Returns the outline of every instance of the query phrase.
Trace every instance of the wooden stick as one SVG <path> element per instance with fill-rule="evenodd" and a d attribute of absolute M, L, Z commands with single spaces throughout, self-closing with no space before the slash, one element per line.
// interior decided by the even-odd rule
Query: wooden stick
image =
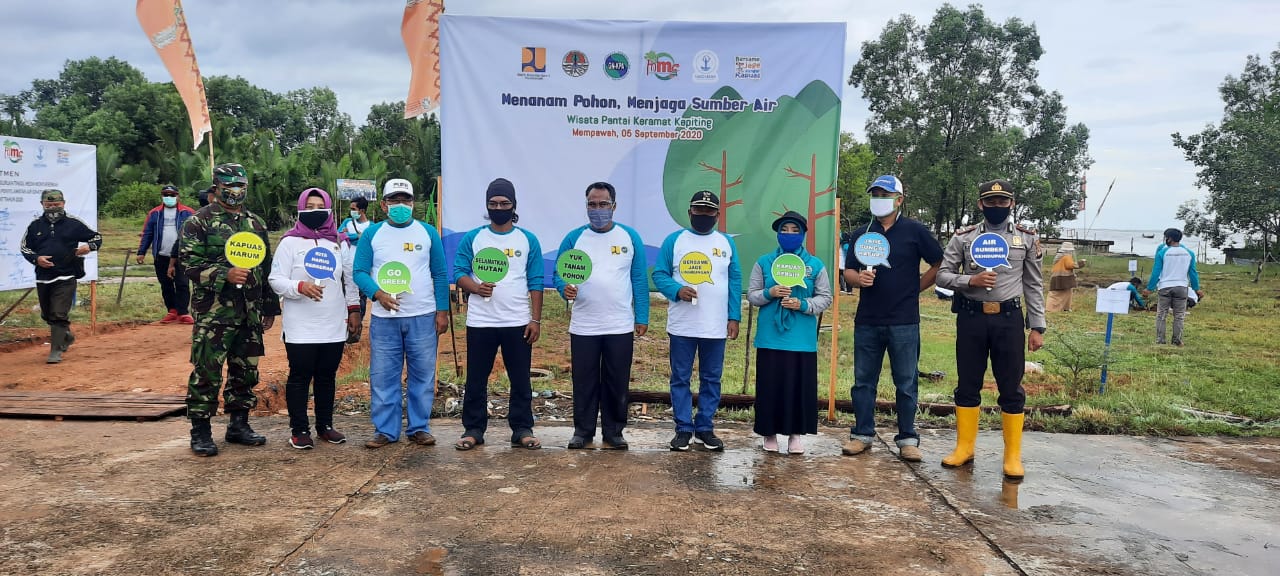
<path fill-rule="evenodd" d="M 28 288 L 19 298 L 19 299 L 6 309 L 4 313 L 0 315 L 0 322 L 2 322 L 31 292 L 35 290 L 35 288 Z"/>
<path fill-rule="evenodd" d="M 118 291 L 116 305 L 118 308 L 120 305 L 125 281 L 127 277 L 127 273 L 130 257 L 133 251 L 132 249 L 124 249 L 125 255 L 120 285 Z"/>
<path fill-rule="evenodd" d="M 96 335 L 96 289 L 97 281 L 93 279 L 90 283 L 90 302 L 91 324 L 91 334 Z"/>
<path fill-rule="evenodd" d="M 833 318 L 831 329 L 830 359 L 828 401 L 828 420 L 834 421 L 836 408 L 836 385 L 838 368 L 839 328 L 839 304 L 840 300 L 839 283 L 838 277 L 833 291 L 834 299 L 832 308 L 833 312 Z M 838 254 L 840 247 L 840 200 L 837 196 L 835 201 L 834 213 L 835 217 L 834 234 L 834 243 L 833 262 L 838 263 Z M 841 273 L 837 271 L 837 276 Z"/>
<path fill-rule="evenodd" d="M 754 306 L 748 305 L 748 318 L 745 341 L 743 375 L 743 381 L 741 389 L 742 394 L 746 393 L 750 368 L 751 332 L 753 323 L 754 311 Z"/>

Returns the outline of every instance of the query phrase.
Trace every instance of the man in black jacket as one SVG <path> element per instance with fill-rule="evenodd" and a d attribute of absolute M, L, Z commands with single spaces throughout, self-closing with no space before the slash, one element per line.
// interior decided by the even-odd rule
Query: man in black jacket
<path fill-rule="evenodd" d="M 82 221 L 66 213 L 63 192 L 54 188 L 42 191 L 41 200 L 44 214 L 29 225 L 21 243 L 21 252 L 24 258 L 35 266 L 36 286 L 42 319 L 51 326 L 50 352 L 46 363 L 59 363 L 62 354 L 74 341 L 68 317 L 74 298 L 78 279 L 85 275 L 83 256 L 101 246 L 102 237 Z"/>

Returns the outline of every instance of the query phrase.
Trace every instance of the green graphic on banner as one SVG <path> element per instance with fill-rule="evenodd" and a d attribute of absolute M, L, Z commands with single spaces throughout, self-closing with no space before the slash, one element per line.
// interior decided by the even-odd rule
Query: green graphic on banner
<path fill-rule="evenodd" d="M 592 272 L 592 263 L 590 257 L 586 252 L 576 249 L 570 249 L 560 254 L 557 259 L 556 266 L 556 273 L 569 285 L 580 285 L 588 280 Z"/>
<path fill-rule="evenodd" d="M 783 254 L 774 260 L 771 267 L 771 276 L 777 284 L 788 288 L 792 287 L 805 286 L 806 267 L 803 259 L 794 254 Z"/>
<path fill-rule="evenodd" d="M 411 281 L 411 271 L 404 263 L 392 261 L 384 263 L 377 272 L 376 281 L 380 289 L 392 295 L 396 295 L 410 291 Z"/>
<path fill-rule="evenodd" d="M 494 283 L 502 281 L 509 272 L 509 261 L 506 255 L 497 248 L 489 247 L 481 250 L 472 258 L 472 268 L 475 275 L 481 282 Z"/>

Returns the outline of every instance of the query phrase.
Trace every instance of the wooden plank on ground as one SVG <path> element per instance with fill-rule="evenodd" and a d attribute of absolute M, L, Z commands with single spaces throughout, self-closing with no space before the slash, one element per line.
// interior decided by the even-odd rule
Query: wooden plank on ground
<path fill-rule="evenodd" d="M 120 419 L 152 420 L 185 412 L 185 396 L 175 395 L 132 393 L 88 392 L 84 393 L 60 391 L 0 391 L 0 417 L 52 416 L 56 418 Z"/>

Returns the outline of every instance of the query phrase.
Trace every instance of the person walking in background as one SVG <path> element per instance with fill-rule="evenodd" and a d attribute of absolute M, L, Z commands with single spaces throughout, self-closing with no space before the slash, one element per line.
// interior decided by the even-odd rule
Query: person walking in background
<path fill-rule="evenodd" d="M 189 284 L 178 258 L 178 244 L 183 226 L 188 218 L 195 214 L 195 210 L 180 203 L 178 189 L 172 185 L 166 185 L 161 188 L 161 204 L 148 211 L 136 257 L 136 263 L 143 264 L 148 248 L 152 251 L 154 268 L 161 288 L 162 297 L 167 313 L 159 322 L 166 324 L 177 321 L 183 324 L 194 324 L 195 320 L 189 313 L 190 295 Z"/>
<path fill-rule="evenodd" d="M 984 222 L 958 230 L 945 247 L 936 284 L 954 291 L 951 310 L 956 316 L 957 385 L 954 395 L 957 425 L 956 448 L 941 461 L 944 467 L 958 467 L 973 462 L 980 413 L 981 391 L 989 360 L 998 390 L 997 402 L 1001 409 L 1004 445 L 1003 473 L 1010 480 L 1021 480 L 1024 475 L 1021 455 L 1025 394 L 1021 384 L 1025 366 L 1024 341 L 1026 349 L 1033 352 L 1042 347 L 1046 325 L 1041 261 L 1043 253 L 1036 231 L 1015 224 L 1012 213 L 1015 204 L 1013 187 L 1006 180 L 994 180 L 980 184 L 978 205 Z M 985 269 L 972 260 L 970 246 L 983 233 L 1000 234 L 1008 246 L 1008 267 Z"/>
<path fill-rule="evenodd" d="M 1072 242 L 1067 241 L 1061 244 L 1056 254 L 1052 265 L 1048 298 L 1046 311 L 1052 312 L 1071 311 L 1073 291 L 1077 284 L 1075 270 L 1082 268 L 1086 265 L 1087 261 L 1083 259 L 1076 261 L 1074 257 L 1075 250 Z"/>
<path fill-rule="evenodd" d="M 99 249 L 102 243 L 102 236 L 79 219 L 66 213 L 64 192 L 56 189 L 47 189 L 40 194 L 43 214 L 29 224 L 20 244 L 20 252 L 27 261 L 35 266 L 36 288 L 42 318 L 50 327 L 50 353 L 45 361 L 50 364 L 61 363 L 62 355 L 76 339 L 70 328 L 69 313 L 75 299 L 77 280 L 85 276 L 84 256 Z"/>
<path fill-rule="evenodd" d="M 258 404 L 253 389 L 259 382 L 258 358 L 265 354 L 263 333 L 271 328 L 280 312 L 279 299 L 266 280 L 271 266 L 271 245 L 265 221 L 244 206 L 249 190 L 246 171 L 240 164 L 226 163 L 216 166 L 213 172 L 215 187 L 210 203 L 185 222 L 180 243 L 180 259 L 193 286 L 192 308 L 197 312 L 191 342 L 191 361 L 194 367 L 188 382 L 187 414 L 192 423 L 190 447 L 197 456 L 216 456 L 219 450 L 212 439 L 210 419 L 217 413 L 224 363 L 226 367 L 226 386 L 223 392 L 223 406 L 230 419 L 225 435 L 226 442 L 251 446 L 262 446 L 268 439 L 252 430 L 248 420 L 249 411 Z M 262 264 L 249 270 L 231 265 L 225 254 L 225 244 L 232 235 L 245 231 L 259 236 L 266 247 Z"/>
<path fill-rule="evenodd" d="M 803 247 L 807 231 L 807 221 L 795 211 L 788 211 L 771 224 L 778 238 L 778 249 L 760 256 L 750 273 L 747 295 L 749 303 L 760 308 L 758 329 L 755 342 L 757 348 L 754 432 L 763 437 L 763 450 L 782 452 L 777 441 L 777 435 L 788 435 L 786 454 L 804 454 L 803 435 L 817 433 L 817 370 L 818 316 L 831 305 L 833 298 L 830 279 L 823 263 Z M 780 286 L 766 270 L 771 270 L 775 260 L 785 254 L 795 254 L 805 263 L 804 286 Z"/>
<path fill-rule="evenodd" d="M 1164 246 L 1157 252 L 1150 277 L 1147 282 L 1145 295 L 1155 289 L 1158 293 L 1156 323 L 1156 344 L 1166 344 L 1166 320 L 1171 310 L 1173 315 L 1173 323 L 1171 343 L 1176 346 L 1182 346 L 1183 325 L 1188 303 L 1188 290 L 1194 290 L 1198 298 L 1203 298 L 1196 266 L 1196 255 L 1189 249 L 1181 245 L 1182 232 L 1174 227 L 1164 230 L 1163 239 Z"/>
<path fill-rule="evenodd" d="M 289 364 L 289 372 L 286 384 L 286 400 L 291 430 L 290 446 L 299 449 L 311 449 L 314 445 L 307 413 L 308 393 L 314 381 L 315 429 L 319 438 L 334 444 L 344 443 L 347 437 L 332 427 L 337 374 L 348 335 L 360 333 L 361 325 L 358 291 L 353 276 L 354 248 L 334 225 L 329 194 L 320 188 L 308 188 L 299 196 L 297 223 L 284 234 L 276 250 L 269 277 L 270 286 L 282 299 L 282 332 Z M 317 248 L 328 250 L 336 259 L 332 279 L 314 280 L 304 265 L 308 252 Z"/>
<path fill-rule="evenodd" d="M 378 304 L 370 306 L 370 415 L 375 434 L 364 446 L 374 450 L 399 440 L 404 412 L 402 401 L 407 405 L 408 421 L 405 430 L 407 437 L 420 446 L 433 445 L 437 442 L 430 432 L 430 417 L 434 399 L 438 337 L 448 329 L 446 312 L 450 310 L 447 271 L 441 239 L 435 227 L 413 218 L 414 190 L 409 180 L 390 179 L 384 184 L 381 207 L 388 220 L 371 225 L 361 236 L 353 266 L 355 280 L 361 291 Z M 403 264 L 410 271 L 410 290 L 394 296 L 380 288 L 375 277 L 382 266 L 395 263 Z M 407 366 L 408 379 L 402 380 Z M 402 381 L 407 389 L 402 395 Z"/>
<path fill-rule="evenodd" d="M 906 193 L 901 181 L 891 174 L 877 177 L 867 189 L 873 221 L 851 233 L 850 247 L 866 233 L 882 234 L 889 243 L 888 266 L 873 267 L 859 261 L 855 250 L 849 250 L 843 275 L 849 284 L 860 291 L 854 329 L 854 385 L 850 391 L 855 413 L 855 424 L 842 448 L 844 455 L 857 455 L 871 448 L 875 435 L 875 401 L 884 358 L 888 354 L 895 391 L 895 408 L 898 432 L 894 439 L 901 459 L 913 462 L 921 461 L 923 456 L 919 448 L 920 438 L 915 428 L 919 386 L 920 328 L 919 294 L 933 285 L 943 257 L 942 248 L 926 226 L 902 215 Z M 930 266 L 925 273 L 919 273 L 921 261 Z"/>
<path fill-rule="evenodd" d="M 367 217 L 368 199 L 360 196 L 353 199 L 350 204 L 349 217 L 345 218 L 337 229 L 347 240 L 351 246 L 358 246 L 360 237 L 372 223 Z M 359 297 L 359 307 L 358 311 L 362 323 L 367 307 L 367 296 L 360 292 Z M 359 331 L 351 333 L 347 343 L 351 344 L 357 342 L 359 338 Z"/>
<path fill-rule="evenodd" d="M 714 433 L 713 416 L 719 405 L 726 339 L 737 339 L 741 312 L 741 274 L 736 245 L 729 235 L 716 231 L 720 205 L 719 199 L 713 192 L 703 190 L 692 195 L 689 211 L 690 228 L 672 233 L 664 240 L 652 276 L 654 285 L 669 300 L 667 326 L 670 343 L 670 390 L 675 422 L 675 434 L 669 444 L 672 451 L 688 451 L 691 439 L 695 438 L 710 450 L 723 450 L 723 443 Z M 698 410 L 693 414 L 690 384 L 695 353 L 699 360 Z M 683 269 L 687 258 L 689 269 Z"/>
<path fill-rule="evenodd" d="M 570 231 L 559 247 L 560 255 L 571 249 L 581 250 L 590 257 L 592 272 L 587 281 L 577 285 L 567 283 L 556 271 L 553 281 L 561 296 L 574 303 L 569 326 L 574 410 L 574 433 L 567 447 L 580 450 L 594 439 L 598 415 L 605 445 L 610 448 L 624 450 L 629 446 L 622 432 L 627 423 L 628 395 L 635 338 L 643 336 L 647 330 L 649 311 L 647 267 L 644 244 L 636 231 L 613 221 L 616 205 L 616 190 L 608 182 L 595 182 L 587 187 L 586 198 L 588 224 Z"/>
<path fill-rule="evenodd" d="M 516 192 L 512 183 L 503 178 L 497 178 L 488 185 L 485 195 L 489 224 L 470 231 L 462 237 L 453 266 L 453 276 L 458 287 L 469 293 L 466 323 L 467 367 L 462 416 L 464 433 L 455 444 L 455 449 L 466 451 L 483 444 L 488 422 L 487 402 L 489 379 L 497 353 L 501 350 L 510 386 L 508 423 L 512 432 L 510 444 L 528 449 L 539 449 L 543 445 L 533 432 L 532 392 L 530 373 L 533 344 L 539 339 L 543 304 L 544 265 L 539 241 L 530 231 L 514 226 L 518 221 Z M 476 277 L 472 262 L 476 254 L 487 248 L 497 249 L 505 255 L 508 264 L 506 276 L 498 282 L 483 282 Z"/>

